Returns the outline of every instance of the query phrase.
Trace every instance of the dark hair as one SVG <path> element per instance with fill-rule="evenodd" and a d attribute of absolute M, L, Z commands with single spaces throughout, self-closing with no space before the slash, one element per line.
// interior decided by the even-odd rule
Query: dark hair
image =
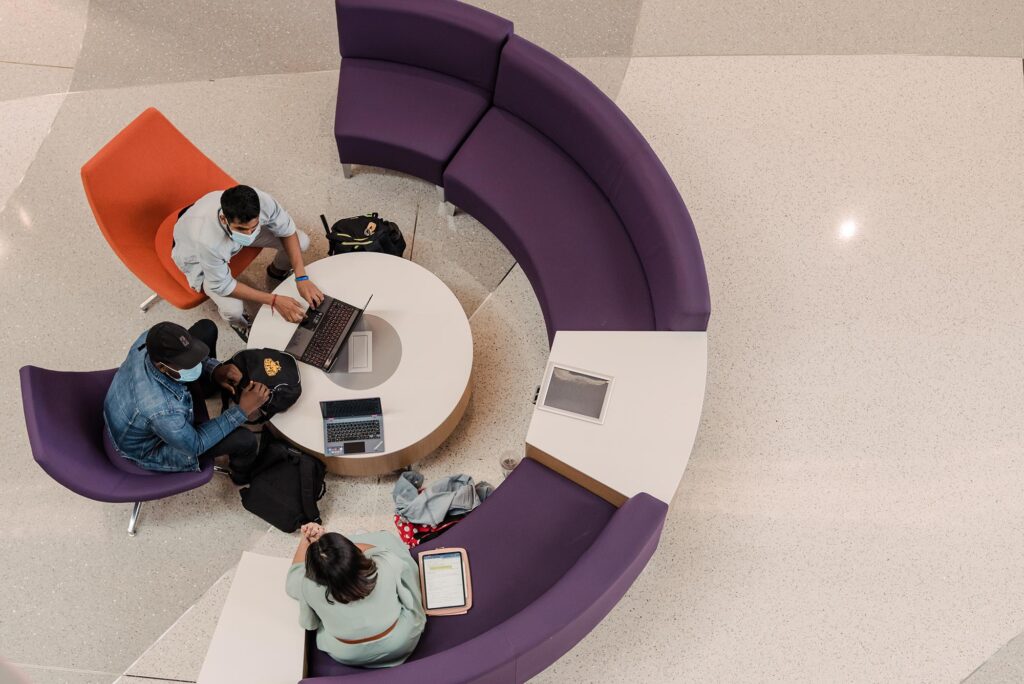
<path fill-rule="evenodd" d="M 326 587 L 325 596 L 327 602 L 333 604 L 332 598 L 343 604 L 367 597 L 374 589 L 377 577 L 377 569 L 373 560 L 369 558 L 351 541 L 339 533 L 331 532 L 323 535 L 319 540 L 308 547 L 305 560 L 306 576 L 319 585 Z"/>
<path fill-rule="evenodd" d="M 258 195 L 254 189 L 245 185 L 238 185 L 224 191 L 221 196 L 221 210 L 228 221 L 246 223 L 259 217 L 260 205 Z"/>

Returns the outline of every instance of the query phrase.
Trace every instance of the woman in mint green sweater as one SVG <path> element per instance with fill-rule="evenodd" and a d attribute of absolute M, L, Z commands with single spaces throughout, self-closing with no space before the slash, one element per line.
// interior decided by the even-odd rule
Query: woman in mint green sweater
<path fill-rule="evenodd" d="M 387 532 L 359 534 L 348 538 L 338 533 L 328 533 L 322 526 L 311 523 L 302 527 L 302 537 L 287 576 L 286 592 L 300 603 L 299 621 L 303 628 L 317 631 L 317 647 L 344 665 L 378 668 L 399 665 L 407 659 L 417 644 L 427 621 L 422 606 L 417 565 L 400 539 Z"/>

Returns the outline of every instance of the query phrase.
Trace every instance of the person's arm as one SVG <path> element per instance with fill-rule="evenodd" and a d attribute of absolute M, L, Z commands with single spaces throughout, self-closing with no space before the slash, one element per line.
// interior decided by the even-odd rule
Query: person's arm
<path fill-rule="evenodd" d="M 296 279 L 306 277 L 300 244 L 297 233 L 293 233 L 281 239 L 285 250 L 288 255 L 293 268 Z M 312 307 L 318 307 L 324 298 L 324 294 L 310 278 L 303 281 L 296 280 L 296 285 L 299 295 Z"/>
<path fill-rule="evenodd" d="M 201 424 L 198 428 L 193 425 L 184 411 L 176 410 L 161 412 L 152 417 L 150 423 L 153 430 L 164 442 L 173 448 L 199 456 L 214 446 L 247 420 L 248 416 L 253 413 L 269 399 L 269 389 L 260 383 L 250 382 L 248 387 L 243 390 L 238 404 L 233 406 L 216 418 Z"/>
<path fill-rule="evenodd" d="M 235 297 L 234 292 L 238 284 L 231 272 L 229 264 L 225 256 L 210 248 L 202 247 L 199 250 L 199 260 L 203 275 L 203 288 L 209 292 L 224 297 Z"/>
<path fill-rule="evenodd" d="M 300 564 L 305 562 L 306 555 L 310 542 L 307 536 L 302 535 L 298 546 L 293 556 L 292 564 Z"/>
<path fill-rule="evenodd" d="M 296 278 L 301 278 L 307 276 L 295 222 L 286 210 L 270 195 L 261 191 L 257 190 L 261 208 L 266 214 L 266 224 L 273 234 L 279 238 L 288 257 Z M 323 292 L 309 279 L 302 281 L 297 281 L 296 285 L 300 296 L 312 307 L 318 306 L 324 299 Z"/>
<path fill-rule="evenodd" d="M 253 288 L 238 281 L 230 297 L 246 301 L 250 301 L 270 306 L 287 321 L 297 323 L 303 319 L 306 309 L 299 301 L 286 295 L 276 295 Z"/>
<path fill-rule="evenodd" d="M 299 545 L 293 557 L 293 564 L 300 563 L 304 563 L 307 550 L 310 544 L 319 540 L 322 535 L 326 533 L 326 529 L 323 526 L 313 522 L 303 524 L 300 530 L 300 540 Z"/>
<path fill-rule="evenodd" d="M 173 448 L 198 456 L 204 453 L 223 439 L 235 429 L 245 423 L 247 417 L 236 404 L 217 417 L 204 423 L 197 428 L 189 421 L 186 413 L 182 411 L 171 411 L 159 413 L 151 419 L 151 427 L 158 437 Z"/>

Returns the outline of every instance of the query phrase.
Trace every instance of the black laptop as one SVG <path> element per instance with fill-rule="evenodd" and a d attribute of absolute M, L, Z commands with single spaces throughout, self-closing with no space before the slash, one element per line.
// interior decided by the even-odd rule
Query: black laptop
<path fill-rule="evenodd" d="M 318 307 L 308 309 L 303 320 L 298 326 L 286 348 L 285 352 L 302 362 L 325 371 L 330 370 L 349 335 L 372 299 L 372 294 L 362 309 L 326 295 Z"/>

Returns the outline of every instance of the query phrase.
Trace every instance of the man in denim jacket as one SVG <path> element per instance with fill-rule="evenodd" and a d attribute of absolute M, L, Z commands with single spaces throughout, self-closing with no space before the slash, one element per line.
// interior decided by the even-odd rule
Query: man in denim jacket
<path fill-rule="evenodd" d="M 214 419 L 198 424 L 193 402 L 202 402 L 219 386 L 235 394 L 241 374 L 233 364 L 222 364 L 209 354 L 216 346 L 217 328 L 212 321 L 202 320 L 188 330 L 171 322 L 159 323 L 135 340 L 126 358 L 115 375 L 104 402 L 104 419 L 111 442 L 119 454 L 144 469 L 165 472 L 199 471 L 201 456 L 229 455 L 233 478 L 239 485 L 245 483 L 258 451 L 257 436 L 242 426 L 249 417 L 270 398 L 266 385 L 254 382 L 242 390 L 237 404 Z M 206 414 L 204 405 L 200 415 Z"/>

